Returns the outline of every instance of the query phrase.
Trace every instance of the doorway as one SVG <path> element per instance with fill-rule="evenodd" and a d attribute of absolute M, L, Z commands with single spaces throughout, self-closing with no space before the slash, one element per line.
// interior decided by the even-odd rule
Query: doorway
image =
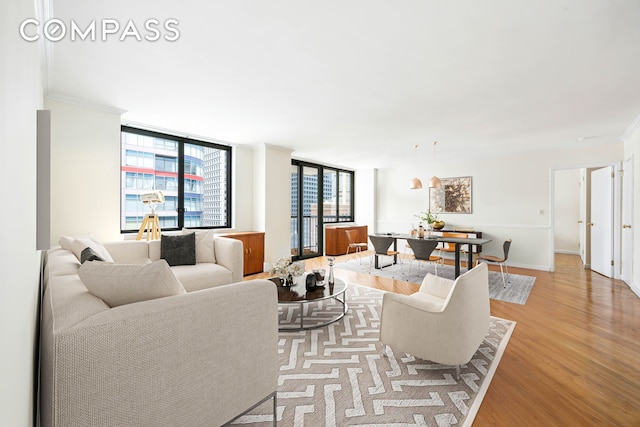
<path fill-rule="evenodd" d="M 322 239 L 323 219 L 318 207 L 322 205 L 320 197 L 322 193 L 322 171 L 320 166 L 299 162 L 291 165 L 291 256 L 295 259 L 301 259 L 315 257 L 322 254 Z"/>
<path fill-rule="evenodd" d="M 579 168 L 558 169 L 552 170 L 552 193 L 551 198 L 552 206 L 550 255 L 551 271 L 555 271 L 555 254 L 578 254 L 583 266 L 610 277 L 618 278 L 617 270 L 611 264 L 619 265 L 620 251 L 615 249 L 616 245 L 620 245 L 620 241 L 614 232 L 616 225 L 615 217 L 620 214 L 620 208 L 616 203 L 620 200 L 614 195 L 621 190 L 619 184 L 614 178 L 620 166 L 612 164 L 589 165 Z M 572 185 L 567 187 L 566 176 L 571 176 Z M 591 180 L 594 176 L 597 182 L 594 190 Z M 603 189 L 611 189 L 608 193 L 601 194 Z M 593 231 L 597 231 L 597 235 L 591 236 Z M 605 185 L 605 175 L 609 179 Z M 594 225 L 597 221 L 597 230 Z M 591 217 L 595 214 L 597 219 Z M 596 196 L 596 201 L 591 200 Z"/>

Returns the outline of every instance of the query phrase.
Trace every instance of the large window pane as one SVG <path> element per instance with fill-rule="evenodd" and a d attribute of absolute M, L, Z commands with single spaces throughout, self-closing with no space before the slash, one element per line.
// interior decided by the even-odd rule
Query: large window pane
<path fill-rule="evenodd" d="M 326 169 L 325 168 L 323 180 L 323 208 L 324 222 L 335 222 L 338 220 L 337 215 L 337 194 L 338 196 L 337 185 L 338 175 L 336 170 Z"/>
<path fill-rule="evenodd" d="M 121 195 L 121 227 L 124 232 L 138 230 L 146 214 L 150 213 L 150 208 L 141 202 L 140 196 L 153 190 L 162 190 L 166 202 L 156 207 L 162 229 L 173 229 L 181 227 L 229 227 L 231 215 L 229 211 L 231 150 L 229 147 L 186 139 L 132 128 L 123 126 L 121 135 L 122 155 L 121 172 L 122 176 Z M 182 191 L 179 183 L 183 183 Z"/>
<path fill-rule="evenodd" d="M 302 195 L 302 255 L 318 254 L 318 222 L 319 178 L 320 172 L 319 168 L 307 166 L 303 167 L 302 184 L 303 182 Z"/>
<path fill-rule="evenodd" d="M 352 179 L 353 173 L 341 171 L 339 175 L 339 183 L 338 206 L 338 221 L 353 221 L 352 200 Z"/>
<path fill-rule="evenodd" d="M 298 214 L 299 196 L 299 188 L 298 165 L 292 165 L 291 168 L 291 256 L 298 256 L 299 252 L 298 248 L 299 244 L 299 218 Z"/>

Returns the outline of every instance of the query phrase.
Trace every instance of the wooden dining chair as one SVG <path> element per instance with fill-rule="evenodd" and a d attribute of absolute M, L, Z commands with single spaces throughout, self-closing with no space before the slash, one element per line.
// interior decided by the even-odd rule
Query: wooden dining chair
<path fill-rule="evenodd" d="M 393 237 L 381 236 L 373 235 L 369 235 L 369 238 L 374 248 L 374 252 L 371 259 L 370 270 L 371 272 L 371 267 L 374 263 L 374 260 L 377 261 L 378 257 L 382 256 L 393 257 L 395 262 L 399 253 L 398 251 L 389 249 L 395 240 Z M 378 268 L 383 268 L 382 266 Z"/>
<path fill-rule="evenodd" d="M 443 264 L 444 259 L 440 256 L 432 255 L 438 244 L 438 241 L 434 240 L 412 239 L 407 239 L 407 243 L 412 251 L 413 253 L 413 258 L 410 258 L 409 269 L 409 275 L 411 271 L 411 266 L 413 261 L 433 263 L 435 267 L 435 275 L 438 276 L 437 268 L 438 264 Z"/>
<path fill-rule="evenodd" d="M 439 255 L 444 257 L 445 253 L 451 253 L 455 252 L 456 243 L 443 242 L 443 245 L 439 249 Z M 464 238 L 468 238 L 468 233 L 453 232 L 443 232 L 441 237 Z M 462 253 L 462 248 L 461 249 L 461 255 Z"/>
<path fill-rule="evenodd" d="M 491 262 L 499 265 L 501 271 L 503 283 L 503 287 L 506 288 L 505 271 L 508 278 L 508 268 L 506 264 L 508 257 L 509 251 L 512 241 L 510 238 L 503 243 L 503 256 L 485 255 L 480 255 L 476 261 L 476 265 L 481 261 Z"/>
<path fill-rule="evenodd" d="M 348 255 L 353 248 L 356 258 L 360 252 L 367 249 L 367 243 L 357 242 L 357 238 L 358 232 L 357 230 L 344 230 L 347 238 L 348 244 L 346 255 Z"/>

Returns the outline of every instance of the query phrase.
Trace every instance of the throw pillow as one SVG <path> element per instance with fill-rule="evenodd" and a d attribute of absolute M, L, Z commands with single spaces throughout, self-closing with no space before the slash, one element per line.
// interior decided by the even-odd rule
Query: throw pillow
<path fill-rule="evenodd" d="M 72 242 L 72 251 L 76 256 L 79 261 L 82 261 L 81 258 L 82 251 L 86 248 L 89 247 L 106 262 L 114 262 L 112 257 L 104 246 L 94 238 L 88 237 L 77 237 Z"/>
<path fill-rule="evenodd" d="M 196 265 L 196 248 L 195 233 L 190 233 L 183 235 L 161 235 L 161 259 L 165 259 L 170 266 L 187 265 Z"/>
<path fill-rule="evenodd" d="M 196 263 L 216 263 L 214 248 L 214 229 L 208 230 L 195 230 L 195 236 Z M 183 235 L 189 234 L 194 232 L 193 230 L 183 229 L 182 231 Z"/>
<path fill-rule="evenodd" d="M 176 295 L 185 294 L 185 289 L 175 276 L 165 260 L 160 260 L 152 263 L 143 265 L 121 264 L 116 264 L 101 262 L 86 262 L 78 269 L 78 275 L 91 294 L 101 298 L 108 306 L 113 307 L 153 299 Z"/>
<path fill-rule="evenodd" d="M 58 243 L 62 248 L 70 252 L 73 252 L 72 245 L 73 239 L 74 241 L 73 237 L 63 235 L 59 238 Z"/>
<path fill-rule="evenodd" d="M 92 248 L 88 247 L 86 247 L 81 253 L 81 258 L 80 260 L 83 265 L 86 261 L 104 261 L 104 259 L 97 254 Z"/>

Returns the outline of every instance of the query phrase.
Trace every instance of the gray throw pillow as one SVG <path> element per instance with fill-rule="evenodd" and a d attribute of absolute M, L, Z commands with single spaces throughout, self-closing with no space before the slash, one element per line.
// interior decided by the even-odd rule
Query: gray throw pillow
<path fill-rule="evenodd" d="M 187 265 L 196 265 L 196 244 L 195 233 L 189 233 L 191 234 L 177 235 L 161 235 L 161 258 L 166 260 L 170 266 Z"/>
<path fill-rule="evenodd" d="M 91 247 L 87 247 L 81 251 L 81 258 L 80 260 L 83 265 L 86 261 L 105 261 L 102 257 L 95 252 Z"/>

